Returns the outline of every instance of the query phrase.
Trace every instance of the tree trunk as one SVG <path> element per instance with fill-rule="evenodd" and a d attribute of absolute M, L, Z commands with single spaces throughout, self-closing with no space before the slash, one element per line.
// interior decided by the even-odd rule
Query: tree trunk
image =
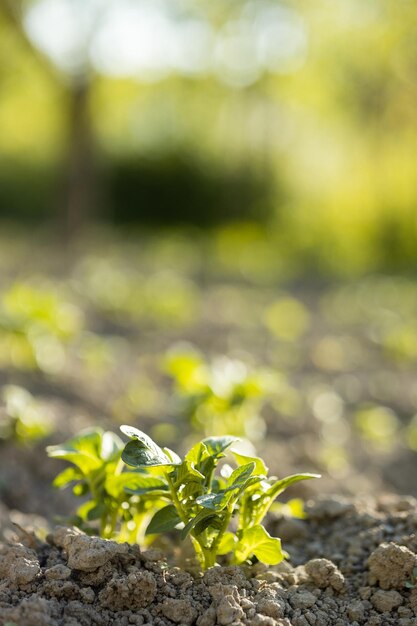
<path fill-rule="evenodd" d="M 96 201 L 96 173 L 94 163 L 94 142 L 90 112 L 90 102 L 91 82 L 88 77 L 77 77 L 72 80 L 68 94 L 69 101 L 68 112 L 68 151 L 65 166 L 65 182 L 63 198 L 60 199 L 63 204 L 60 210 L 61 215 L 64 219 L 64 233 L 67 238 L 71 238 L 75 235 L 89 222 L 93 215 Z"/>

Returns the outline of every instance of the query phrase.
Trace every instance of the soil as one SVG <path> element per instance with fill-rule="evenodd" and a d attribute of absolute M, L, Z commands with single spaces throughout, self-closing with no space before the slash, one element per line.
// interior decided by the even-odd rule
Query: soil
<path fill-rule="evenodd" d="M 276 516 L 270 520 L 269 530 L 281 537 L 289 558 L 278 566 L 268 567 L 260 564 L 244 567 L 217 566 L 201 574 L 192 562 L 181 568 L 176 565 L 172 554 L 166 559 L 160 550 L 153 548 L 141 553 L 140 548 L 87 536 L 75 528 L 56 527 L 43 539 L 17 526 L 11 534 L 10 513 L 3 507 L 0 517 L 7 538 L 0 546 L 0 624 L 22 626 L 84 626 L 97 625 L 214 626 L 417 626 L 417 588 L 411 588 L 413 568 L 417 566 L 417 500 L 411 497 L 385 495 L 376 499 L 327 497 L 311 499 L 306 506 L 308 517 L 304 520 Z M 20 524 L 28 528 L 41 525 L 41 520 L 21 517 Z"/>

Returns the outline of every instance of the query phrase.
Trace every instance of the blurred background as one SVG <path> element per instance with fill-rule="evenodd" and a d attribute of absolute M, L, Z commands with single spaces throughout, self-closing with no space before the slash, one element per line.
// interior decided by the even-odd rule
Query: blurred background
<path fill-rule="evenodd" d="M 44 513 L 35 492 L 50 480 L 56 461 L 38 462 L 46 441 L 57 442 L 82 427 L 99 423 L 114 430 L 125 421 L 148 429 L 164 444 L 174 446 L 226 427 L 251 440 L 279 474 L 294 470 L 320 470 L 325 478 L 301 489 L 367 494 L 386 489 L 417 495 L 414 477 L 417 466 L 417 171 L 417 4 L 410 0 L 83 0 L 0 0 L 0 378 L 3 396 L 0 423 L 2 477 L 0 488 L 6 506 Z M 17 491 L 11 486 L 17 471 L 37 484 Z"/>

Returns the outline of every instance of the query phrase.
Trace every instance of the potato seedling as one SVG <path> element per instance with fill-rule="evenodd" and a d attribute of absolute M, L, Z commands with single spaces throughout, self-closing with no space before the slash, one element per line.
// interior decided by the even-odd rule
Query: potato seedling
<path fill-rule="evenodd" d="M 49 435 L 53 429 L 53 424 L 47 411 L 26 389 L 15 385 L 4 385 L 1 394 L 2 405 L 0 407 L 0 440 L 14 440 L 22 444 L 28 445 Z"/>
<path fill-rule="evenodd" d="M 78 508 L 73 523 L 90 534 L 98 531 L 102 537 L 131 542 L 144 541 L 144 529 L 157 509 L 164 504 L 155 488 L 159 481 L 140 470 L 128 471 L 121 458 L 123 443 L 117 435 L 109 431 L 105 432 L 99 428 L 84 430 L 64 444 L 47 447 L 47 453 L 51 457 L 68 461 L 73 464 L 58 475 L 53 483 L 56 488 L 65 488 L 72 483 L 74 495 L 87 497 L 86 501 Z M 146 498 L 140 498 L 141 489 L 147 494 Z M 128 486 L 134 493 L 127 493 Z"/>
<path fill-rule="evenodd" d="M 67 345 L 81 332 L 83 325 L 83 315 L 79 308 L 67 300 L 58 285 L 38 286 L 23 282 L 16 282 L 4 293 L 0 301 L 0 346 L 1 360 L 22 370 L 33 369 L 39 369 L 47 374 L 56 373 L 62 368 L 65 361 Z"/>
<path fill-rule="evenodd" d="M 196 350 L 191 347 L 170 350 L 165 359 L 165 369 L 173 380 L 176 397 L 181 408 L 181 414 L 185 415 L 195 430 L 209 436 L 213 432 L 220 434 L 229 434 L 246 437 L 250 439 L 261 438 L 265 431 L 265 425 L 261 415 L 262 408 L 270 394 L 273 386 L 273 374 L 265 369 L 251 369 L 242 361 L 221 357 L 208 361 Z"/>
<path fill-rule="evenodd" d="M 147 534 L 157 534 L 181 528 L 181 538 L 190 537 L 203 569 L 215 565 L 218 555 L 230 554 L 230 563 L 241 564 L 254 557 L 267 564 L 278 564 L 284 557 L 280 539 L 270 536 L 262 524 L 265 517 L 276 498 L 289 486 L 302 480 L 318 477 L 314 474 L 298 474 L 279 479 L 268 476 L 268 470 L 262 459 L 233 452 L 237 468 L 228 472 L 216 473 L 216 467 L 228 448 L 237 440 L 232 436 L 210 437 L 198 443 L 182 459 L 169 449 L 160 447 L 142 431 L 129 426 L 121 426 L 122 432 L 131 438 L 122 452 L 122 459 L 128 465 L 147 472 L 158 483 L 146 493 L 143 488 L 138 491 L 126 484 L 126 490 L 146 498 L 155 488 L 167 504 L 155 513 L 146 530 Z"/>

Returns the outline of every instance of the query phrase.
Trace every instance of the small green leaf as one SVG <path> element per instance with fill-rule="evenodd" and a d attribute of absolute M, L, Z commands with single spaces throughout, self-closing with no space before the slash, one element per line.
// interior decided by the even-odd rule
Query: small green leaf
<path fill-rule="evenodd" d="M 79 480 L 83 478 L 83 474 L 78 468 L 74 467 L 68 467 L 56 476 L 53 482 L 53 486 L 57 488 L 61 489 L 67 486 L 72 482 Z"/>
<path fill-rule="evenodd" d="M 195 465 L 205 458 L 209 455 L 207 448 L 203 442 L 199 442 L 192 447 L 185 456 L 185 460 Z"/>
<path fill-rule="evenodd" d="M 101 518 L 107 511 L 106 506 L 102 503 L 98 503 L 93 507 L 88 510 L 87 516 L 87 520 L 89 521 L 93 521 Z"/>
<path fill-rule="evenodd" d="M 315 478 L 320 478 L 321 476 L 317 474 L 309 473 L 302 473 L 288 476 L 282 479 L 276 481 L 265 493 L 266 496 L 274 499 L 276 498 L 291 485 L 303 480 L 307 480 Z"/>
<path fill-rule="evenodd" d="M 87 521 L 92 519 L 96 519 L 98 518 L 94 518 L 94 511 L 98 505 L 97 504 L 95 500 L 88 500 L 88 501 L 81 505 L 77 510 L 77 515 L 82 519 L 80 520 Z M 91 512 L 92 512 L 93 518 L 89 517 Z M 101 514 L 97 516 L 100 517 Z M 104 508 L 103 511 L 101 512 L 104 512 Z"/>
<path fill-rule="evenodd" d="M 182 463 L 182 461 L 181 457 L 173 451 L 166 447 L 165 446 L 162 450 L 170 460 L 173 464 L 177 465 Z"/>
<path fill-rule="evenodd" d="M 193 463 L 188 461 L 189 460 L 185 460 L 176 468 L 174 482 L 178 488 L 182 485 L 186 485 L 191 482 L 203 483 L 205 476 L 195 468 Z"/>
<path fill-rule="evenodd" d="M 172 463 L 168 456 L 160 448 L 156 453 L 154 449 L 149 449 L 141 440 L 134 439 L 127 443 L 122 453 L 122 459 L 127 465 L 135 467 L 160 466 L 172 465 Z"/>
<path fill-rule="evenodd" d="M 214 493 L 205 494 L 198 497 L 196 499 L 197 504 L 214 511 L 219 511 L 223 509 L 227 505 L 228 499 L 228 495 L 226 491 L 222 490 Z"/>
<path fill-rule="evenodd" d="M 206 447 L 210 455 L 220 458 L 225 455 L 222 453 L 235 442 L 239 440 L 238 438 L 230 436 L 223 436 L 221 437 L 212 437 L 204 439 L 202 442 Z"/>
<path fill-rule="evenodd" d="M 199 529 L 198 530 L 197 534 L 201 533 L 210 523 L 213 519 L 217 518 L 217 514 L 210 510 L 203 509 L 193 518 L 187 523 L 181 532 L 181 538 L 185 539 L 193 528 Z"/>
<path fill-rule="evenodd" d="M 170 504 L 157 511 L 153 517 L 146 530 L 146 535 L 157 534 L 170 531 L 174 529 L 181 521 L 181 520 L 176 510 L 174 505 Z"/>
<path fill-rule="evenodd" d="M 280 539 L 271 537 L 261 524 L 245 529 L 241 531 L 239 541 L 235 550 L 235 554 L 237 563 L 242 563 L 248 559 L 251 555 L 255 555 L 258 560 L 269 565 L 275 565 L 281 562 L 286 557 L 281 548 L 281 543 Z"/>
<path fill-rule="evenodd" d="M 233 552 L 236 544 L 238 540 L 235 534 L 231 532 L 226 532 L 223 536 L 220 542 L 216 551 L 218 555 L 224 555 L 230 552 Z"/>
<path fill-rule="evenodd" d="M 230 489 L 239 488 L 243 486 L 251 475 L 254 470 L 256 465 L 255 462 L 251 462 L 240 466 L 233 471 L 228 480 L 226 485 L 226 489 Z"/>
<path fill-rule="evenodd" d="M 120 428 L 121 432 L 127 436 L 132 439 L 136 439 L 141 442 L 142 442 L 145 447 L 153 452 L 156 456 L 161 453 L 161 448 L 147 435 L 142 431 L 134 427 L 126 425 L 122 425 Z"/>
<path fill-rule="evenodd" d="M 263 460 L 259 457 L 255 457 L 247 456 L 232 450 L 232 454 L 233 454 L 236 460 L 239 465 L 244 465 L 250 462 L 255 462 L 255 467 L 254 472 L 258 475 L 267 476 L 268 472 L 268 469 Z"/>
<path fill-rule="evenodd" d="M 203 517 L 199 521 L 195 523 L 194 527 L 194 531 L 195 535 L 199 535 L 207 528 L 212 525 L 218 526 L 221 521 L 217 514 L 208 515 L 208 514 Z"/>
<path fill-rule="evenodd" d="M 116 475 L 110 475 L 106 477 L 105 487 L 110 496 L 117 498 L 121 497 L 126 492 L 133 493 L 141 495 L 150 491 L 160 490 L 165 491 L 169 489 L 166 483 L 163 479 L 136 472 L 123 472 L 122 474 Z"/>

